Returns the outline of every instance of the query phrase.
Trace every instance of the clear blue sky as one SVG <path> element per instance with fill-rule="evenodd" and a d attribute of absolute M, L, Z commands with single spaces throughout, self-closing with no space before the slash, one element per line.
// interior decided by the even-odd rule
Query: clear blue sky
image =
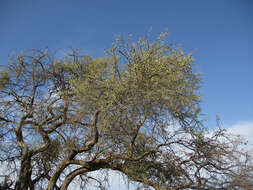
<path fill-rule="evenodd" d="M 187 52 L 195 51 L 195 62 L 198 66 L 198 71 L 203 72 L 203 86 L 201 90 L 204 102 L 202 106 L 204 112 L 209 120 L 208 125 L 215 126 L 215 114 L 219 115 L 225 125 L 232 125 L 240 121 L 253 121 L 253 0 L 247 0 L 173 0 L 158 0 L 154 1 L 140 0 L 72 0 L 18 0 L 1 0 L 0 5 L 0 65 L 7 64 L 9 54 L 35 48 L 43 48 L 48 47 L 53 50 L 71 47 L 81 49 L 96 56 L 102 56 L 105 49 L 110 47 L 116 34 L 126 35 L 132 34 L 136 37 L 144 36 L 152 26 L 152 36 L 156 36 L 167 28 L 170 34 L 169 40 L 176 44 L 181 44 Z"/>

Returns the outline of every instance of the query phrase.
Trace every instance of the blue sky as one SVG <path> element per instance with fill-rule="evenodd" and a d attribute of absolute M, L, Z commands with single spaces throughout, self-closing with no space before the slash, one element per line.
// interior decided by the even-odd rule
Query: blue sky
<path fill-rule="evenodd" d="M 117 33 L 124 36 L 131 34 L 137 38 L 145 35 L 152 26 L 152 38 L 154 38 L 167 28 L 170 34 L 169 41 L 175 44 L 181 44 L 187 53 L 193 51 L 198 71 L 203 72 L 203 80 L 201 92 L 203 99 L 202 109 L 208 120 L 207 125 L 211 127 L 215 126 L 215 114 L 219 115 L 224 126 L 234 126 L 240 123 L 249 123 L 253 128 L 253 27 L 253 0 L 247 0 L 173 0 L 158 0 L 154 1 L 140 0 L 130 0 L 126 1 L 120 0 L 60 0 L 25 0 L 21 1 L 9 0 L 1 0 L 0 5 L 0 65 L 8 64 L 8 55 L 29 49 L 49 47 L 52 51 L 71 47 L 81 49 L 86 53 L 96 56 L 104 56 L 104 50 L 110 47 Z"/>

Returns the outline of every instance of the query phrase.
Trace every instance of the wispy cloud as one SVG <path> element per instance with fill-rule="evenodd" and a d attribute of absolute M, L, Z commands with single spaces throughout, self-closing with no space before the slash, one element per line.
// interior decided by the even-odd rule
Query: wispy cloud
<path fill-rule="evenodd" d="M 236 124 L 232 125 L 232 126 L 227 128 L 228 132 L 230 132 L 236 135 L 238 134 L 240 135 L 248 141 L 249 146 L 252 146 L 251 149 L 253 150 L 253 121 L 249 121 L 247 122 L 239 122 Z"/>

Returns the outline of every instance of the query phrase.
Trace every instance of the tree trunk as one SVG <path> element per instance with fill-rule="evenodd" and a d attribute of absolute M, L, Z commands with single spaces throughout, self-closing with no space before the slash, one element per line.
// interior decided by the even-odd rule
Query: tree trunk
<path fill-rule="evenodd" d="M 21 163 L 21 168 L 19 173 L 18 180 L 15 185 L 15 190 L 28 190 L 28 188 L 33 189 L 32 187 L 33 187 L 31 179 L 32 172 L 31 161 L 31 157 L 27 152 L 23 157 Z"/>

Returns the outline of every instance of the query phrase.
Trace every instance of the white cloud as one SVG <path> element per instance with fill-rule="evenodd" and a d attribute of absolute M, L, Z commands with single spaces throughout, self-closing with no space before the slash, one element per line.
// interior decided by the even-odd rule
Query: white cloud
<path fill-rule="evenodd" d="M 227 131 L 237 135 L 238 134 L 245 138 L 249 142 L 249 146 L 253 146 L 253 122 L 238 122 L 237 124 L 233 125 L 232 126 L 227 128 L 229 130 Z"/>
<path fill-rule="evenodd" d="M 248 141 L 248 146 L 250 150 L 253 150 L 253 121 L 251 122 L 239 122 L 233 125 L 226 127 L 227 131 L 235 135 L 241 135 L 244 139 Z M 113 172 L 111 171 L 109 180 L 111 185 L 110 188 L 112 190 L 120 189 L 121 190 L 132 190 L 137 189 L 132 185 L 131 184 L 129 188 L 126 184 L 125 184 L 123 179 L 117 172 Z M 174 129 L 175 131 L 175 128 Z"/>

